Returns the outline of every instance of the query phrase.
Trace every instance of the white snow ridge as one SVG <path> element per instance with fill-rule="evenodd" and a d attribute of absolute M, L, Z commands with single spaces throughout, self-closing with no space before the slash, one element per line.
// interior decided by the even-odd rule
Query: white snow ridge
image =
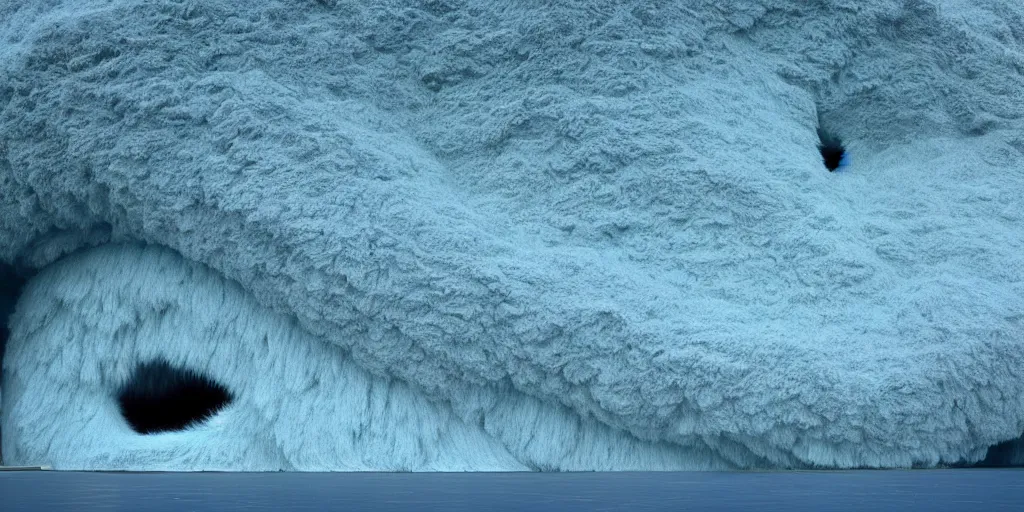
<path fill-rule="evenodd" d="M 925 467 L 1024 464 L 1024 6 L 1017 1 L 841 0 L 822 1 L 586 0 L 535 3 L 474 0 L 259 0 L 92 0 L 33 2 L 0 1 L 0 271 L 4 297 L 15 279 L 30 278 L 9 320 L 0 401 L 3 464 L 77 469 L 244 470 L 611 470 Z"/>

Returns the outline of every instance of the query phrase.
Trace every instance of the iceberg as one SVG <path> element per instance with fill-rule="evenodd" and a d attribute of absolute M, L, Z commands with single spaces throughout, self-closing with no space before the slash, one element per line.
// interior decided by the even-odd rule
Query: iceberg
<path fill-rule="evenodd" d="M 30 4 L 1 0 L 0 22 L 0 262 L 28 281 L 9 322 L 0 399 L 3 463 L 72 469 L 275 470 L 591 470 L 928 467 L 1024 463 L 1024 204 L 1024 6 L 1010 1 L 936 2 L 927 0 L 674 2 L 582 0 L 523 6 L 472 0 L 313 1 L 61 0 Z M 192 392 L 213 400 L 200 410 L 168 405 Z"/>

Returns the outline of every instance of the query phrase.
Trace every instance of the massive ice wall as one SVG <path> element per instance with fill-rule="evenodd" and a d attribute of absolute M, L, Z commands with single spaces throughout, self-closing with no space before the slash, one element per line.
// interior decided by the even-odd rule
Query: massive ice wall
<path fill-rule="evenodd" d="M 1024 432 L 1021 203 L 1024 145 L 1024 8 L 1014 2 L 860 1 L 856 2 L 566 1 L 554 5 L 461 1 L 314 2 L 55 1 L 40 3 L 0 1 L 0 260 L 27 269 L 43 268 L 77 249 L 116 241 L 161 245 L 234 281 L 263 306 L 292 319 L 308 339 L 344 350 L 345 360 L 376 378 L 394 380 L 437 408 L 479 392 L 520 395 L 644 442 L 702 451 L 738 466 L 901 466 L 978 461 L 990 447 Z M 822 134 L 842 140 L 853 162 L 836 173 L 824 169 L 818 147 Z"/>

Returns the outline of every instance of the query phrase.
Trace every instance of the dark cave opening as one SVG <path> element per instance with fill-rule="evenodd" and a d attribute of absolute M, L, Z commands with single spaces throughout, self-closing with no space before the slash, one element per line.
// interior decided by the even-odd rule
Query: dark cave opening
<path fill-rule="evenodd" d="M 0 381 L 2 381 L 2 372 L 4 355 L 7 341 L 9 337 L 9 320 L 14 311 L 18 299 L 27 280 L 27 275 L 10 265 L 0 264 Z M 0 466 L 3 462 L 2 451 L 0 453 Z M 2 431 L 0 431 L 0 445 L 2 445 Z"/>
<path fill-rule="evenodd" d="M 1024 466 L 1024 434 L 1020 438 L 1014 439 L 999 443 L 990 447 L 987 452 L 985 459 L 973 465 L 972 467 L 987 468 L 1019 467 Z"/>
<path fill-rule="evenodd" d="M 28 278 L 24 274 L 17 271 L 13 266 L 0 264 L 0 364 L 2 364 L 4 352 L 9 335 L 9 319 L 15 308 L 15 305 Z"/>
<path fill-rule="evenodd" d="M 818 148 L 820 152 L 825 166 L 830 172 L 834 172 L 847 164 L 848 160 L 847 151 L 840 138 L 836 135 L 819 128 L 818 131 L 819 141 Z"/>
<path fill-rule="evenodd" d="M 194 371 L 174 366 L 163 360 L 156 360 L 138 365 L 129 379 L 119 389 L 117 396 L 122 415 L 134 430 L 142 435 L 182 430 L 200 424 L 231 403 L 233 397 L 226 387 L 206 376 Z"/>

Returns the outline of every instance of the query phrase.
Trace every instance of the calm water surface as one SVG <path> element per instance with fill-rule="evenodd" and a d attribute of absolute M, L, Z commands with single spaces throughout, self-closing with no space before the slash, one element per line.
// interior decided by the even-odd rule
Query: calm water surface
<path fill-rule="evenodd" d="M 601 510 L 644 511 L 729 510 L 790 511 L 798 510 L 837 511 L 1024 511 L 1024 470 L 972 470 L 809 472 L 673 473 L 148 473 L 0 472 L 0 508 L 3 512 L 75 510 L 137 511 L 311 511 L 316 510 L 377 511 L 566 511 Z"/>

